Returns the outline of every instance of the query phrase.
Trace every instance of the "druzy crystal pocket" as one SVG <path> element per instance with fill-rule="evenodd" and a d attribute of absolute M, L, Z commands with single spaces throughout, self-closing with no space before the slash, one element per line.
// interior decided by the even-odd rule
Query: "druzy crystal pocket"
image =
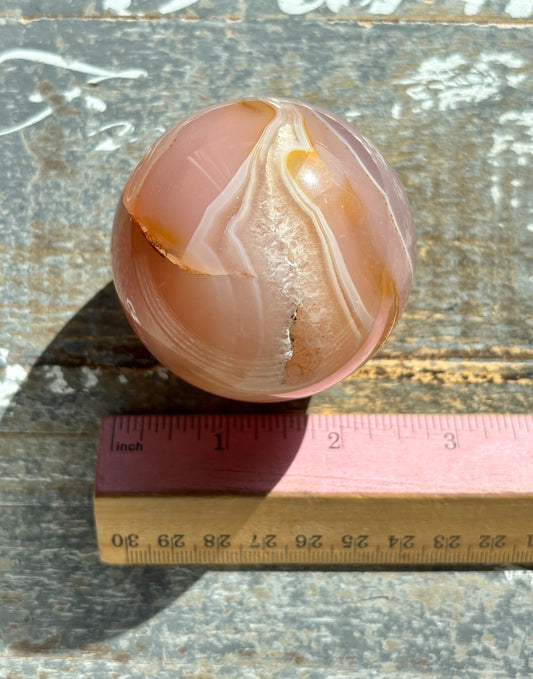
<path fill-rule="evenodd" d="M 266 402 L 311 395 L 341 380 L 368 359 L 388 336 L 406 302 L 413 276 L 414 232 L 407 197 L 393 170 L 373 145 L 349 125 L 326 111 L 295 101 L 275 99 L 246 99 L 210 107 L 170 129 L 143 157 L 126 184 L 115 218 L 112 246 L 114 278 L 119 297 L 134 330 L 155 357 L 180 377 L 206 390 L 235 399 Z"/>

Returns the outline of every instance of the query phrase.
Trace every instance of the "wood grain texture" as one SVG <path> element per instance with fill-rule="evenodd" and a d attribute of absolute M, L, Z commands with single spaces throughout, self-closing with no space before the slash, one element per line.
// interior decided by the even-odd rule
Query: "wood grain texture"
<path fill-rule="evenodd" d="M 0 2 L 0 512 L 0 678 L 68 677 L 303 678 L 354 679 L 411 677 L 524 679 L 531 673 L 532 574 L 518 570 L 479 572 L 236 571 L 191 569 L 113 568 L 98 563 L 92 514 L 92 486 L 100 417 L 113 413 L 172 412 L 530 412 L 533 400 L 533 200 L 531 190 L 532 121 L 531 112 L 532 11 L 529 2 L 398 2 L 396 9 L 379 14 L 378 3 L 323 3 L 312 11 L 291 15 L 276 2 L 201 2 L 164 14 L 160 2 L 54 2 L 52 19 L 49 2 Z M 168 126 L 206 105 L 248 94 L 292 96 L 326 107 L 356 125 L 378 145 L 397 170 L 408 191 L 415 218 L 419 247 L 416 281 L 407 309 L 393 335 L 375 358 L 346 381 L 308 400 L 267 407 L 223 400 L 192 388 L 160 367 L 135 338 L 124 319 L 110 282 L 109 237 L 116 202 L 127 176 L 148 145 Z"/>

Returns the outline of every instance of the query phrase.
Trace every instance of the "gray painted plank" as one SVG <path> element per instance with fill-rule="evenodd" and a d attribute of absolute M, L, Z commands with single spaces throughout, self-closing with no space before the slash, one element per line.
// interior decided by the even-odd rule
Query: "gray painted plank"
<path fill-rule="evenodd" d="M 31 677 L 37 666 L 42 676 L 127 677 L 183 677 L 199 679 L 219 677 L 366 679 L 370 677 L 429 677 L 433 679 L 529 676 L 531 648 L 526 629 L 530 613 L 531 576 L 528 572 L 456 573 L 393 573 L 277 571 L 205 572 L 198 569 L 114 568 L 97 565 L 93 554 L 77 552 L 72 546 L 56 545 L 46 523 L 41 538 L 33 542 L 43 547 L 39 555 L 3 593 L 2 618 L 10 624 L 5 636 L 12 650 L 3 664 L 6 677 Z M 74 532 L 84 530 L 85 519 L 67 518 L 66 526 Z"/>

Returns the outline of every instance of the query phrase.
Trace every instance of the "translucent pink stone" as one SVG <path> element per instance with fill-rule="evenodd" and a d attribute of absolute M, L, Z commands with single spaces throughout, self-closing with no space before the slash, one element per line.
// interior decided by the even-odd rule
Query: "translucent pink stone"
<path fill-rule="evenodd" d="M 405 304 L 412 281 L 415 244 L 412 220 L 406 196 L 397 176 L 379 152 L 360 133 L 328 112 L 299 102 L 276 99 L 246 99 L 210 107 L 169 130 L 144 156 L 127 182 L 115 218 L 112 245 L 113 274 L 119 298 L 134 329 L 155 357 L 179 376 L 201 388 L 234 399 L 263 402 L 308 396 L 340 381 L 367 360 L 388 336 Z"/>

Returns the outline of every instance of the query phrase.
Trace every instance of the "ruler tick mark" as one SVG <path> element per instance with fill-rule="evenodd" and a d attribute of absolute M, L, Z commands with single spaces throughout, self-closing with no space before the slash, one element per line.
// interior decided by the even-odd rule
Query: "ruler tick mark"
<path fill-rule="evenodd" d="M 117 417 L 113 417 L 112 422 L 112 431 L 111 436 L 110 451 L 114 451 L 115 437 L 115 430 L 117 421 Z"/>

